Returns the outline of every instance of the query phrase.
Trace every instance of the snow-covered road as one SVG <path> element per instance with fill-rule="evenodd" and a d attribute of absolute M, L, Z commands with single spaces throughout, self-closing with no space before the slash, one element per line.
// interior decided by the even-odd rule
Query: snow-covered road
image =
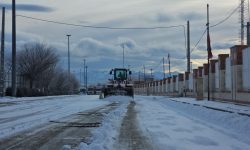
<path fill-rule="evenodd" d="M 9 99 L 0 99 L 1 104 L 9 104 L 0 107 L 0 138 L 8 136 L 21 131 L 29 129 L 36 126 L 44 123 L 48 123 L 49 121 L 54 120 L 68 116 L 76 113 L 102 106 L 109 104 L 111 102 L 105 101 L 100 101 L 98 96 L 57 96 L 53 97 L 31 98 Z"/>
<path fill-rule="evenodd" d="M 137 96 L 133 99 L 129 97 L 115 96 L 101 100 L 96 96 L 81 96 L 42 97 L 38 98 L 4 99 L 0 99 L 0 146 L 12 149 L 18 147 L 21 149 L 38 148 L 41 150 L 51 148 L 56 149 L 65 145 L 66 149 L 89 150 L 123 149 L 126 150 L 135 149 L 184 150 L 250 150 L 250 107 L 225 103 L 206 101 L 197 101 L 191 98 L 178 98 L 147 96 Z M 64 122 L 74 122 L 80 124 L 86 122 L 97 122 L 101 124 L 93 128 L 83 127 L 65 126 Z M 28 141 L 34 137 L 36 140 Z M 54 147 L 53 147 L 53 143 L 57 143 Z"/>

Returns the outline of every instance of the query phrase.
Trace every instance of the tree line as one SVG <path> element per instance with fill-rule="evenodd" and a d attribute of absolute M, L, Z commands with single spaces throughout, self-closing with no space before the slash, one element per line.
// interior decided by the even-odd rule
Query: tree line
<path fill-rule="evenodd" d="M 58 65 L 59 61 L 59 57 L 56 52 L 55 48 L 44 43 L 35 42 L 31 43 L 25 43 L 17 53 L 17 73 L 23 80 L 22 84 L 18 84 L 16 95 L 20 97 L 25 96 L 34 96 L 61 95 L 72 94 L 79 90 L 79 82 L 73 74 L 68 74 L 68 72 L 63 69 Z M 6 95 L 11 95 L 11 87 L 6 88 Z"/>

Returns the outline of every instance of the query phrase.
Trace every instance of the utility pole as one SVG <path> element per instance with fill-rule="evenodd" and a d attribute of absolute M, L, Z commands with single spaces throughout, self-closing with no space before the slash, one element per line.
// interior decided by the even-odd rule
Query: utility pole
<path fill-rule="evenodd" d="M 165 79 L 165 60 L 163 56 L 163 79 Z"/>
<path fill-rule="evenodd" d="M 131 65 L 128 65 L 128 69 L 130 72 L 130 69 Z M 132 80 L 131 75 L 129 75 L 129 80 Z"/>
<path fill-rule="evenodd" d="M 207 58 L 208 66 L 208 80 L 207 84 L 209 85 L 207 85 L 208 91 L 208 96 L 207 94 L 208 98 L 208 102 L 210 99 L 210 84 L 209 86 L 210 82 L 210 74 L 209 76 L 210 70 L 209 72 L 210 68 L 210 61 L 209 54 Z M 207 4 L 207 39 L 210 35 L 209 34 L 209 4 Z M 208 45 L 206 46 L 209 47 Z M 208 44 L 208 42 L 206 43 Z"/>
<path fill-rule="evenodd" d="M 250 22 L 247 22 L 247 46 L 250 47 Z"/>
<path fill-rule="evenodd" d="M 71 35 L 66 35 L 68 39 L 68 78 L 70 78 L 70 43 L 69 39 Z"/>
<path fill-rule="evenodd" d="M 86 93 L 88 90 L 88 66 L 86 66 Z"/>
<path fill-rule="evenodd" d="M 139 70 L 139 77 L 138 75 L 139 81 L 139 85 L 140 83 L 140 74 L 141 72 Z"/>
<path fill-rule="evenodd" d="M 81 87 L 82 79 L 82 73 L 80 68 L 80 85 Z"/>
<path fill-rule="evenodd" d="M 154 70 L 152 68 L 150 69 L 151 73 L 151 78 L 153 78 L 152 70 Z"/>
<path fill-rule="evenodd" d="M 240 33 L 240 41 L 241 45 L 244 45 L 244 40 L 245 42 L 244 37 L 245 33 L 244 35 L 245 20 L 245 0 L 240 0 L 241 5 L 240 6 L 240 22 L 241 26 Z"/>
<path fill-rule="evenodd" d="M 171 78 L 171 71 L 170 68 L 171 70 L 170 66 L 171 68 L 170 59 L 170 54 L 168 52 L 168 57 L 169 69 L 169 75 Z"/>
<path fill-rule="evenodd" d="M 13 97 L 16 96 L 16 4 L 15 0 L 12 0 L 12 95 Z"/>
<path fill-rule="evenodd" d="M 187 23 L 187 72 L 190 72 L 190 25 L 188 20 Z"/>
<path fill-rule="evenodd" d="M 2 26 L 1 41 L 1 65 L 0 80 L 0 93 L 3 98 L 4 95 L 4 86 L 5 88 L 4 83 L 5 85 L 4 80 L 4 56 L 5 40 L 5 7 L 3 7 L 2 10 Z"/>
<path fill-rule="evenodd" d="M 146 83 L 146 78 L 145 69 L 145 65 L 143 65 L 144 73 L 144 83 Z"/>
<path fill-rule="evenodd" d="M 123 69 L 124 67 L 124 58 L 125 60 L 124 51 L 124 44 L 122 44 L 123 52 Z"/>
<path fill-rule="evenodd" d="M 86 88 L 86 66 L 85 68 L 86 64 L 86 60 L 84 58 L 84 71 L 83 75 L 84 73 L 83 80 L 83 84 L 85 85 L 82 85 Z M 86 93 L 86 89 L 85 90 Z"/>

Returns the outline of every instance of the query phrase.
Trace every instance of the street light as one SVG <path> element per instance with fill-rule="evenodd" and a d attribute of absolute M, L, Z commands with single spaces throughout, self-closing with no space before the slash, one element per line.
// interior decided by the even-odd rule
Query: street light
<path fill-rule="evenodd" d="M 71 35 L 67 35 L 68 39 L 68 77 L 70 77 L 70 52 L 69 39 Z"/>
<path fill-rule="evenodd" d="M 85 79 L 86 93 L 88 92 L 88 66 L 85 66 L 86 71 L 85 69 L 86 72 L 85 73 L 86 76 L 84 77 L 87 79 Z"/>
<path fill-rule="evenodd" d="M 16 1 L 14 0 L 12 0 L 12 96 L 16 96 Z"/>

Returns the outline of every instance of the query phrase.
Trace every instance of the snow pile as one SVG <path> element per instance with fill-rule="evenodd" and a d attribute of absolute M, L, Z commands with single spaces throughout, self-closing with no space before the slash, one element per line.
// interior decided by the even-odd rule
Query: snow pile
<path fill-rule="evenodd" d="M 82 142 L 77 149 L 78 150 L 106 150 L 113 149 L 114 144 L 117 139 L 120 129 L 122 120 L 126 113 L 128 104 L 131 99 L 127 97 L 117 96 L 112 96 L 114 97 L 109 97 L 103 100 L 107 101 L 118 102 L 122 104 L 117 108 L 106 115 L 103 120 L 101 127 L 98 128 L 93 131 L 92 134 L 93 135 L 91 139 L 90 140 L 90 144 L 87 144 Z"/>
<path fill-rule="evenodd" d="M 235 113 L 240 113 L 249 114 L 250 116 L 250 109 L 249 105 L 245 104 L 236 104 L 228 102 L 226 103 L 227 102 L 210 101 L 206 100 L 198 101 L 196 99 L 192 98 L 168 98 L 167 96 L 168 99 L 176 101 L 181 102 L 192 104 L 196 104 L 200 106 L 207 106 L 215 108 L 221 109 Z M 166 99 L 166 96 L 165 98 L 162 97 L 162 98 L 159 99 Z"/>

